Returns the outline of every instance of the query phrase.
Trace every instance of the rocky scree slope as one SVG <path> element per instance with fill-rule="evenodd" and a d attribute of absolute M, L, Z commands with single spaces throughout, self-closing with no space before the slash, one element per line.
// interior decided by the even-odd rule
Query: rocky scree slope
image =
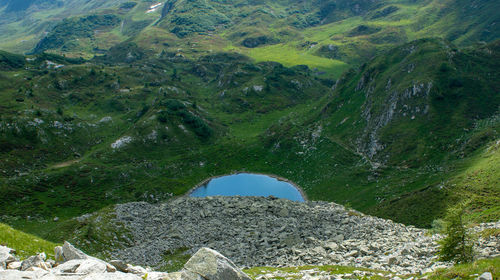
<path fill-rule="evenodd" d="M 300 203 L 282 199 L 254 197 L 216 197 L 200 198 L 183 197 L 160 204 L 132 203 L 116 205 L 113 215 L 117 216 L 103 231 L 107 232 L 115 228 L 121 230 L 115 234 L 128 241 L 120 243 L 116 237 L 114 248 L 123 248 L 108 252 L 112 257 L 160 268 L 166 264 L 165 256 L 179 249 L 185 249 L 187 254 L 192 254 L 199 248 L 207 246 L 219 251 L 230 258 L 238 265 L 247 267 L 268 266 L 330 265 L 359 266 L 380 270 L 388 270 L 399 274 L 424 273 L 449 264 L 436 262 L 437 241 L 442 236 L 429 234 L 424 230 L 365 215 L 355 211 L 348 210 L 338 204 L 323 202 L 310 202 Z M 499 256 L 499 237 L 492 236 L 480 241 L 477 245 L 478 257 L 485 258 Z M 500 228 L 500 223 L 482 224 L 478 231 L 487 228 Z M 78 218 L 83 222 L 92 220 L 92 214 Z M 83 246 L 93 245 L 88 239 L 77 242 Z"/>

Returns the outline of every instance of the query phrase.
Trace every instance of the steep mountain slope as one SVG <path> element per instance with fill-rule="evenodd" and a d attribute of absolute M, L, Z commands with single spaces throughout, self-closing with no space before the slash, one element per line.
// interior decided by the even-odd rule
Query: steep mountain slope
<path fill-rule="evenodd" d="M 335 121 L 356 109 L 357 117 L 336 124 L 335 135 L 340 138 L 344 138 L 351 143 L 356 143 L 356 150 L 373 160 L 382 163 L 406 162 L 410 166 L 446 155 L 442 151 L 450 148 L 450 138 L 457 139 L 462 135 L 464 130 L 472 129 L 477 121 L 491 117 L 497 112 L 500 101 L 498 81 L 500 77 L 496 70 L 500 67 L 499 60 L 499 42 L 472 49 L 460 50 L 443 40 L 425 39 L 410 43 L 394 49 L 362 66 L 359 71 L 347 72 L 336 84 L 338 94 L 325 106 L 324 115 L 331 115 Z M 363 133 L 351 134 L 352 129 L 345 129 L 353 126 Z M 407 158 L 408 154 L 413 154 L 416 158 Z M 441 137 L 444 133 L 449 139 Z"/>
<path fill-rule="evenodd" d="M 13 0 L 2 0 L 0 3 L 0 32 L 1 44 L 0 49 L 18 53 L 23 53 L 30 52 L 34 49 L 38 42 L 44 38 L 47 32 L 51 30 L 65 19 L 81 16 L 88 16 L 96 14 L 113 14 L 120 15 L 127 8 L 119 9 L 129 1 L 123 0 L 108 0 L 104 1 L 90 0 L 59 0 L 55 1 L 41 0 L 26 0 L 21 1 Z M 84 43 L 87 49 L 86 52 L 96 52 L 92 48 L 100 49 L 98 44 L 96 47 L 95 42 L 89 41 Z M 109 36 L 106 40 L 108 49 L 112 45 L 124 39 L 122 36 L 118 39 Z M 98 36 L 99 28 L 95 28 L 91 31 Z M 62 30 L 66 33 L 70 30 Z"/>
<path fill-rule="evenodd" d="M 308 193 L 313 197 L 329 197 L 337 202 L 345 193 L 354 192 L 349 199 L 356 207 L 404 222 L 422 225 L 427 224 L 446 208 L 446 203 L 459 199 L 454 193 L 468 184 L 479 185 L 486 181 L 488 192 L 498 195 L 500 183 L 498 175 L 485 175 L 498 173 L 498 166 L 494 164 L 489 168 L 483 164 L 484 175 L 493 177 L 476 178 L 478 182 L 459 183 L 457 188 L 456 179 L 450 179 L 465 171 L 483 157 L 495 159 L 499 154 L 483 151 L 486 144 L 499 139 L 498 111 L 500 103 L 498 83 L 498 62 L 499 42 L 461 51 L 441 39 L 425 39 L 406 44 L 374 59 L 357 70 L 349 71 L 337 81 L 335 93 L 327 96 L 322 107 L 305 122 L 298 125 L 284 122 L 271 128 L 268 137 L 273 145 L 278 144 L 285 149 L 298 144 L 293 139 L 298 138 L 304 125 L 311 127 L 322 127 L 322 136 L 360 155 L 374 168 L 362 188 L 334 184 L 315 188 Z M 500 203 L 496 200 L 486 204 L 493 206 Z M 497 149 L 494 143 L 491 149 Z"/>

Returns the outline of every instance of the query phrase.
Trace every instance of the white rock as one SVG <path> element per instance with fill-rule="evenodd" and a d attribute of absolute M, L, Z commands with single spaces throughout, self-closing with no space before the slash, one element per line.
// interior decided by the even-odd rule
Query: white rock
<path fill-rule="evenodd" d="M 72 259 L 74 260 L 70 260 L 59 265 L 54 269 L 57 274 L 71 273 L 75 273 L 76 270 L 84 260 L 78 259 Z"/>
<path fill-rule="evenodd" d="M 171 279 L 167 277 L 169 277 L 169 273 L 161 272 L 151 272 L 147 273 L 147 280 L 158 280 Z"/>
<path fill-rule="evenodd" d="M 46 274 L 48 269 L 46 269 L 39 267 L 31 266 L 33 267 L 29 267 L 26 271 L 35 272 L 39 274 Z"/>
<path fill-rule="evenodd" d="M 42 278 L 45 275 L 49 273 L 46 271 L 28 271 L 10 270 L 6 270 L 4 271 L 0 271 L 0 280 L 21 280 L 38 279 Z"/>
<path fill-rule="evenodd" d="M 209 280 L 225 280 L 229 279 L 236 280 L 250 280 L 250 278 L 243 272 L 231 261 L 216 251 L 205 247 L 197 251 L 187 262 L 184 267 L 186 270 L 191 272 L 196 273 Z"/>
<path fill-rule="evenodd" d="M 263 90 L 263 86 L 259 85 L 254 85 L 253 88 L 254 91 L 257 92 L 261 92 Z"/>
<path fill-rule="evenodd" d="M 12 255 L 14 252 L 14 250 L 10 248 L 4 246 L 0 246 L 0 268 L 1 268 L 5 269 L 7 265 L 11 262 L 16 261 L 16 258 Z"/>
<path fill-rule="evenodd" d="M 115 272 L 111 273 L 104 273 L 90 274 L 80 279 L 83 280 L 143 280 L 142 278 L 134 274 L 125 273 L 121 272 Z"/>
<path fill-rule="evenodd" d="M 123 136 L 111 144 L 111 146 L 113 149 L 117 149 L 122 147 L 132 142 L 133 138 L 129 136 Z"/>
<path fill-rule="evenodd" d="M 65 241 L 62 248 L 63 252 L 63 256 L 65 260 L 70 261 L 68 260 L 81 259 L 87 259 L 90 257 L 84 253 L 80 250 L 76 248 L 71 244 L 69 242 Z"/>
<path fill-rule="evenodd" d="M 123 272 L 127 272 L 127 265 L 124 261 L 118 260 L 111 260 L 109 263 L 114 266 L 117 270 Z"/>
<path fill-rule="evenodd" d="M 18 261 L 13 261 L 15 262 L 12 262 L 7 265 L 7 269 L 18 270 L 20 270 L 22 262 Z"/>
<path fill-rule="evenodd" d="M 100 121 L 99 119 L 99 123 L 105 123 L 110 122 L 112 121 L 112 117 L 110 116 L 107 116 L 103 117 Z"/>
<path fill-rule="evenodd" d="M 165 276 L 161 279 L 164 280 L 205 280 L 205 278 L 204 278 L 198 274 L 189 271 L 183 270 L 179 272 L 170 273 Z M 148 276 L 148 280 L 149 280 L 149 274 Z M 154 280 L 156 279 L 151 279 Z"/>
<path fill-rule="evenodd" d="M 131 273 L 137 275 L 142 276 L 148 273 L 148 271 L 144 268 L 139 266 L 135 266 L 128 264 L 126 269 L 128 273 Z"/>
<path fill-rule="evenodd" d="M 480 280 L 493 280 L 493 277 L 491 272 L 484 272 L 484 273 L 480 275 L 477 279 Z"/>
<path fill-rule="evenodd" d="M 107 267 L 105 262 L 91 259 L 86 259 L 88 260 L 85 260 L 76 268 L 75 273 L 85 274 L 96 273 L 103 273 L 107 271 Z"/>
<path fill-rule="evenodd" d="M 336 251 L 339 247 L 337 243 L 333 242 L 327 242 L 324 246 L 325 249 L 328 249 L 332 251 Z"/>

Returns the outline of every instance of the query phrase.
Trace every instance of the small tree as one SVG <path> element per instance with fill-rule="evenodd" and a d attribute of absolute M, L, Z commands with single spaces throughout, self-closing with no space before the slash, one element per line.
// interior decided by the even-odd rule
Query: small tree
<path fill-rule="evenodd" d="M 446 237 L 440 241 L 440 250 L 439 255 L 441 261 L 452 261 L 456 263 L 464 263 L 471 262 L 474 256 L 473 251 L 473 242 L 464 222 L 464 216 L 467 203 L 462 203 L 454 207 L 450 208 L 444 220 L 445 222 L 445 231 Z"/>

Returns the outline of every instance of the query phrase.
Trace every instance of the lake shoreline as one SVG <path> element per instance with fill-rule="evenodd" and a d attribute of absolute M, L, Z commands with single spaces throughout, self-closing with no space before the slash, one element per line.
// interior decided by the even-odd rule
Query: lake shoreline
<path fill-rule="evenodd" d="M 191 196 L 192 193 L 197 189 L 201 187 L 209 182 L 214 179 L 222 177 L 240 174 L 247 174 L 262 175 L 270 177 L 287 183 L 291 185 L 296 189 L 298 190 L 305 202 L 309 201 L 309 200 L 306 194 L 303 190 L 302 188 L 292 181 L 286 178 L 273 174 L 262 173 L 245 171 L 236 171 L 234 172 L 222 175 L 218 175 L 212 176 L 204 180 L 196 185 L 187 192 L 184 196 Z"/>

